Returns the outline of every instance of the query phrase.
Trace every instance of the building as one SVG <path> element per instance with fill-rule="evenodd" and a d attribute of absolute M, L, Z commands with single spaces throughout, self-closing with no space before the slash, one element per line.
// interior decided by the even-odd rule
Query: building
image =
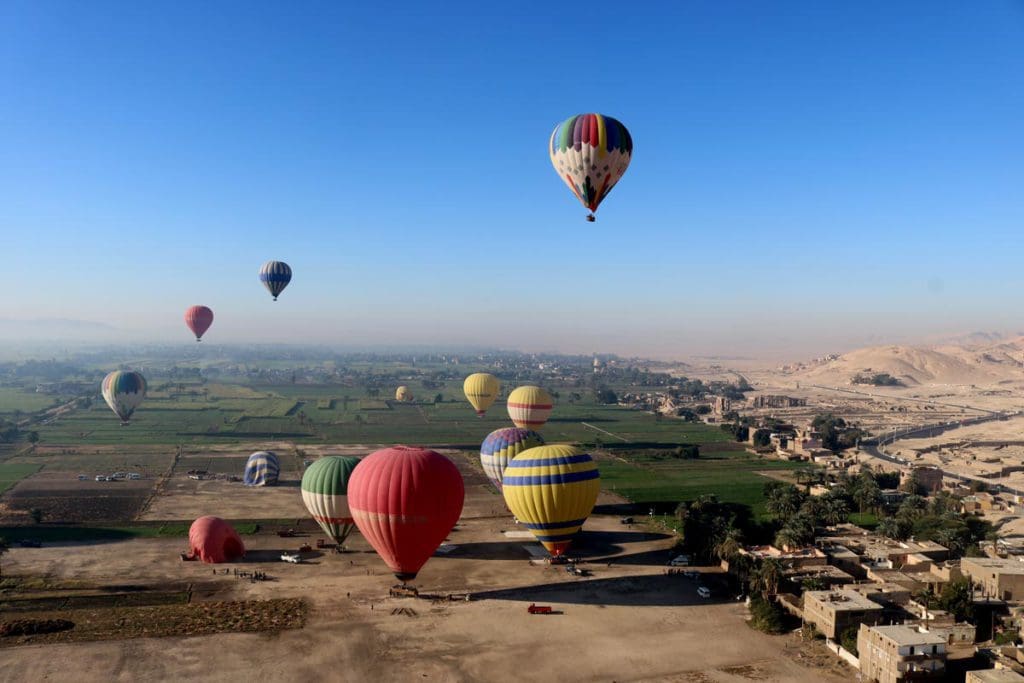
<path fill-rule="evenodd" d="M 883 610 L 881 605 L 854 591 L 848 590 L 835 590 L 831 591 L 805 591 L 804 596 L 804 620 L 815 625 L 818 631 L 831 640 L 838 640 L 847 629 L 864 623 L 873 624 L 879 623 Z"/>
<path fill-rule="evenodd" d="M 782 395 L 760 395 L 753 398 L 751 402 L 751 407 L 756 409 L 763 408 L 779 408 L 802 407 L 807 405 L 806 399 L 789 397 Z"/>
<path fill-rule="evenodd" d="M 911 477 L 915 478 L 918 485 L 925 489 L 929 493 L 935 493 L 942 490 L 943 482 L 943 473 L 941 469 L 933 466 L 914 465 L 909 472 L 905 470 L 901 473 L 900 482 L 901 488 L 905 488 L 905 484 L 909 481 Z"/>
<path fill-rule="evenodd" d="M 1009 669 L 1003 668 L 998 669 L 986 669 L 966 672 L 965 683 L 1019 683 L 1024 682 L 1024 676 Z"/>
<path fill-rule="evenodd" d="M 1024 562 L 1014 558 L 992 558 L 988 557 L 974 558 L 966 558 L 961 559 L 960 569 L 962 573 L 976 583 L 986 597 L 990 597 L 1009 602 L 1024 600 Z"/>
<path fill-rule="evenodd" d="M 731 411 L 731 400 L 726 397 L 717 396 L 715 397 L 712 405 L 713 413 L 716 417 L 721 417 Z"/>
<path fill-rule="evenodd" d="M 858 634 L 857 644 L 861 675 L 867 680 L 875 680 L 879 683 L 897 683 L 905 681 L 942 680 L 945 674 L 947 653 L 945 639 L 928 631 L 905 625 L 873 626 L 861 624 Z"/>

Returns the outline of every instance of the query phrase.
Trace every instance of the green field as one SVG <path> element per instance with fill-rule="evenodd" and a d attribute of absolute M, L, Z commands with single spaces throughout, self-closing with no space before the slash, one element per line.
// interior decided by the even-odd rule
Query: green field
<path fill-rule="evenodd" d="M 18 481 L 35 473 L 41 469 L 42 465 L 36 464 L 22 464 L 0 463 L 0 494 L 13 487 Z"/>
<path fill-rule="evenodd" d="M 623 461 L 601 459 L 600 468 L 603 488 L 613 491 L 637 503 L 666 503 L 682 501 L 691 501 L 704 494 L 714 494 L 723 502 L 737 503 L 749 506 L 756 517 L 764 517 L 763 494 L 764 483 L 769 479 L 757 473 L 761 471 L 798 469 L 806 465 L 754 456 L 736 447 L 715 447 L 710 445 L 702 447 L 701 457 L 694 460 Z"/>
<path fill-rule="evenodd" d="M 17 412 L 28 413 L 44 409 L 55 405 L 59 401 L 54 397 L 15 387 L 0 387 L 0 414 L 7 414 Z"/>

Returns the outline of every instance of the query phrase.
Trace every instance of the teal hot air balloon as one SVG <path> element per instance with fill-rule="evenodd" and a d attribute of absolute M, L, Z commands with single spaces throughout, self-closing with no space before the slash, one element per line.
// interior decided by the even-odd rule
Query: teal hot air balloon
<path fill-rule="evenodd" d="M 361 460 L 354 457 L 328 456 L 319 459 L 307 468 L 303 475 L 301 483 L 301 493 L 303 501 L 311 515 L 318 523 L 326 534 L 340 547 L 355 526 L 348 502 L 348 483 L 353 471 Z"/>
<path fill-rule="evenodd" d="M 142 375 L 137 372 L 123 371 L 115 371 L 108 374 L 103 380 L 101 392 L 104 399 L 108 405 L 121 420 L 123 425 L 127 425 L 131 416 L 144 398 L 146 393 L 146 382 Z"/>

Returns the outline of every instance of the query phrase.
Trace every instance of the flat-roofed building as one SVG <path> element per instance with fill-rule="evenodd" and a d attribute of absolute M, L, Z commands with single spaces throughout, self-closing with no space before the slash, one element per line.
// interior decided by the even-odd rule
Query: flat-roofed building
<path fill-rule="evenodd" d="M 859 593 L 851 590 L 833 590 L 831 591 L 805 591 L 804 596 L 804 620 L 815 625 L 818 631 L 830 639 L 837 641 L 849 627 L 864 623 L 877 624 L 884 610 L 882 606 Z"/>
<path fill-rule="evenodd" d="M 987 557 L 973 558 L 964 557 L 961 561 L 960 568 L 962 573 L 978 585 L 986 597 L 992 597 L 1009 602 L 1024 600 L 1024 563 L 1015 558 L 991 558 Z"/>
<path fill-rule="evenodd" d="M 947 653 L 945 640 L 936 634 L 906 625 L 872 626 L 861 624 L 857 644 L 861 675 L 867 680 L 874 680 L 880 683 L 900 683 L 904 681 L 943 680 L 945 674 Z"/>
<path fill-rule="evenodd" d="M 1017 683 L 1024 682 L 1024 676 L 1010 669 L 1002 668 L 997 669 L 990 669 L 971 671 L 966 672 L 965 683 Z"/>

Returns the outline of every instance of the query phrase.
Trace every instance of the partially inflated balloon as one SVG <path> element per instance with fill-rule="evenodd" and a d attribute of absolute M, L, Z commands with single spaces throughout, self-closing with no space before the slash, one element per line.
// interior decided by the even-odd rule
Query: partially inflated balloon
<path fill-rule="evenodd" d="M 612 117 L 592 113 L 572 116 L 555 127 L 549 142 L 549 151 L 551 162 L 556 171 L 585 207 L 591 211 L 588 220 L 594 221 L 593 212 L 621 178 L 630 164 L 633 148 L 631 136 L 623 124 Z"/>
<path fill-rule="evenodd" d="M 103 380 L 101 392 L 103 397 L 108 405 L 118 416 L 125 425 L 145 396 L 146 392 L 146 382 L 142 375 L 136 372 L 120 371 L 115 371 L 108 374 Z"/>
<path fill-rule="evenodd" d="M 398 401 L 406 402 L 414 399 L 413 395 L 411 391 L 408 387 L 403 385 L 398 387 L 396 391 L 395 398 Z"/>
<path fill-rule="evenodd" d="M 456 466 L 441 454 L 427 449 L 397 446 L 378 451 L 364 458 L 352 476 L 349 488 L 349 500 L 353 517 L 359 530 L 399 579 L 404 581 L 413 579 L 452 529 L 461 514 L 464 498 L 464 483 Z"/>
<path fill-rule="evenodd" d="M 564 553 L 592 511 L 600 489 L 600 477 L 598 469 L 591 456 L 574 447 L 566 445 L 549 445 L 529 449 L 515 457 L 506 468 L 503 479 L 503 494 L 507 505 L 522 525 L 528 528 L 552 555 L 557 556 Z"/>
<path fill-rule="evenodd" d="M 478 416 L 483 416 L 496 399 L 500 390 L 500 381 L 493 375 L 486 373 L 475 373 L 467 377 L 464 382 L 464 392 L 467 399 L 476 411 Z"/>
<path fill-rule="evenodd" d="M 329 537 L 340 546 L 355 527 L 349 507 L 348 490 L 352 474 L 360 460 L 354 457 L 326 456 L 315 461 L 304 472 L 301 483 L 301 493 L 303 501 L 311 515 Z"/>
<path fill-rule="evenodd" d="M 508 413 L 512 421 L 517 427 L 529 429 L 536 429 L 541 427 L 545 424 L 553 409 L 553 399 L 544 389 L 530 385 L 526 385 L 517 388 L 508 396 L 507 407 Z"/>
<path fill-rule="evenodd" d="M 502 489 L 502 477 L 509 462 L 516 456 L 524 451 L 544 444 L 544 440 L 540 434 L 531 430 L 518 428 L 502 428 L 489 434 L 482 443 L 480 453 L 481 464 L 486 475 L 499 491 Z"/>
<path fill-rule="evenodd" d="M 185 315 L 185 320 L 186 324 L 195 335 L 197 342 L 201 340 L 202 335 L 209 329 L 213 321 L 213 313 L 211 309 L 205 306 L 195 305 L 186 310 Z"/>
<path fill-rule="evenodd" d="M 260 280 L 271 294 L 274 301 L 289 283 L 292 277 L 292 271 L 288 264 L 278 261 L 269 261 L 261 267 L 259 275 Z"/>

